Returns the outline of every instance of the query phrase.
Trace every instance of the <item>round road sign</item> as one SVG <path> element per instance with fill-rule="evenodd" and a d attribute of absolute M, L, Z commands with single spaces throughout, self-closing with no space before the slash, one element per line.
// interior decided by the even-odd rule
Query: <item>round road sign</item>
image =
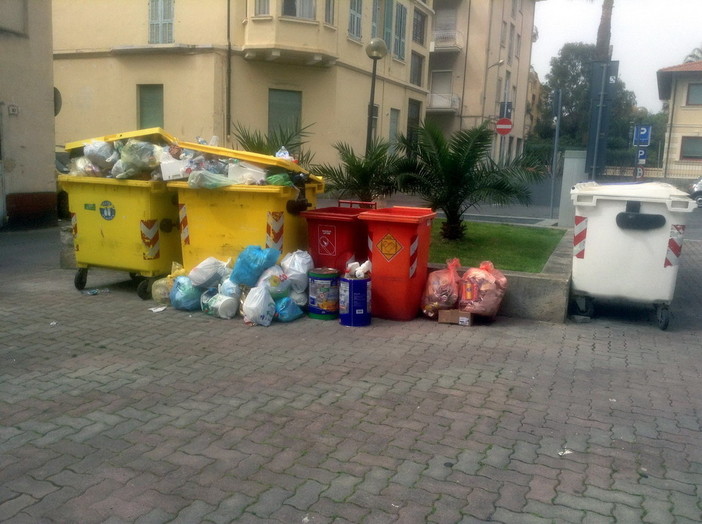
<path fill-rule="evenodd" d="M 512 121 L 508 118 L 501 118 L 497 120 L 495 127 L 496 127 L 496 132 L 501 135 L 506 135 L 510 133 L 513 127 Z"/>

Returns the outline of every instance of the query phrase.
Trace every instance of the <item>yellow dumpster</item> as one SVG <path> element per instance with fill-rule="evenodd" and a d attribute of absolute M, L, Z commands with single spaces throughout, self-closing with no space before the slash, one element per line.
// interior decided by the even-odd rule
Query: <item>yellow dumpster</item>
<path fill-rule="evenodd" d="M 171 272 L 172 262 L 182 262 L 178 224 L 177 193 L 160 180 L 121 179 L 87 176 L 59 175 L 59 186 L 68 194 L 69 210 L 71 219 L 77 270 L 74 280 L 75 287 L 80 290 L 86 286 L 89 268 L 101 268 L 127 271 L 135 279 L 140 279 L 136 292 L 143 299 L 149 298 L 153 281 Z M 65 149 L 75 156 L 81 155 L 84 145 L 94 141 L 112 142 L 132 138 L 143 140 L 162 145 L 174 144 L 176 139 L 158 127 L 77 141 L 66 144 Z"/>
<path fill-rule="evenodd" d="M 180 241 L 178 229 L 178 217 L 177 194 L 160 181 L 122 180 L 94 177 L 59 175 L 59 182 L 68 195 L 76 259 L 78 269 L 74 282 L 77 289 L 82 289 L 86 286 L 88 269 L 94 267 L 122 270 L 132 273 L 132 277 L 140 276 L 147 277 L 138 284 L 137 293 L 143 299 L 149 298 L 151 285 L 156 278 L 170 273 L 173 261 L 181 262 Z"/>
<path fill-rule="evenodd" d="M 316 208 L 317 194 L 323 192 L 323 182 L 318 178 L 311 175 L 305 186 L 304 200 L 300 198 L 297 187 L 266 185 L 233 185 L 214 189 L 192 188 L 185 182 L 169 182 L 167 187 L 176 189 L 178 193 L 181 245 L 184 267 L 188 270 L 210 256 L 225 260 L 230 257 L 235 258 L 249 245 L 278 249 L 283 255 L 298 249 L 306 249 L 308 236 L 305 220 L 299 213 L 303 208 Z"/>

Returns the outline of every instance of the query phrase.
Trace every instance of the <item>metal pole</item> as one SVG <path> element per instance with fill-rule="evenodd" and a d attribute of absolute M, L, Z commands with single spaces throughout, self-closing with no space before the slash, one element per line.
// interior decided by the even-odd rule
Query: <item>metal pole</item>
<path fill-rule="evenodd" d="M 551 187 L 550 210 L 550 218 L 554 219 L 554 210 L 555 180 L 557 168 L 557 158 L 559 143 L 560 126 L 562 102 L 562 91 L 560 88 L 557 93 L 556 130 L 555 128 L 554 146 L 551 169 Z"/>
<path fill-rule="evenodd" d="M 373 59 L 372 76 L 371 83 L 370 100 L 368 110 L 367 135 L 366 138 L 366 156 L 370 150 L 372 139 L 372 125 L 374 109 L 374 95 L 376 78 L 377 66 L 377 59 Z"/>
<path fill-rule="evenodd" d="M 594 180 L 595 176 L 598 157 L 599 140 L 601 129 L 601 124 L 604 100 L 605 83 L 607 75 L 607 61 L 601 66 L 603 67 L 600 97 L 598 109 L 598 114 L 596 132 L 594 153 L 593 156 L 593 162 L 591 168 L 591 179 Z"/>

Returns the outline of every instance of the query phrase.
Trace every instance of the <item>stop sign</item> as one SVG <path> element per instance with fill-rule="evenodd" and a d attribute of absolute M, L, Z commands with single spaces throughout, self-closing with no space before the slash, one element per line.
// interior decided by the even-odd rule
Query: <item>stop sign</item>
<path fill-rule="evenodd" d="M 496 132 L 501 135 L 506 135 L 510 133 L 513 127 L 512 121 L 508 118 L 499 118 L 496 123 Z"/>

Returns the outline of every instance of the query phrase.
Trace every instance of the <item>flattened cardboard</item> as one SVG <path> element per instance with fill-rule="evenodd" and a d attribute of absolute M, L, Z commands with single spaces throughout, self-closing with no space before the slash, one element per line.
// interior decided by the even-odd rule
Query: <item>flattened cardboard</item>
<path fill-rule="evenodd" d="M 463 326 L 471 326 L 473 323 L 473 315 L 470 313 L 456 309 L 452 309 L 448 310 L 439 310 L 438 319 L 439 323 L 453 324 L 457 324 Z"/>

